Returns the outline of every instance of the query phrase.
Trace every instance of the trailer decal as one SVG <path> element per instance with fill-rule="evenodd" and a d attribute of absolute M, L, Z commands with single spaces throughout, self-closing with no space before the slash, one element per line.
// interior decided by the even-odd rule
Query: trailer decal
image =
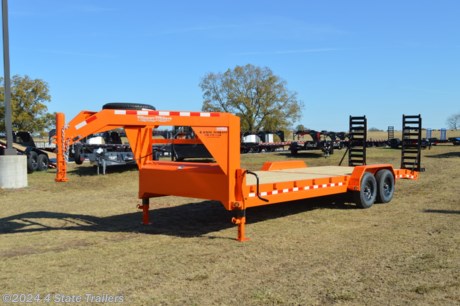
<path fill-rule="evenodd" d="M 171 117 L 161 116 L 152 116 L 154 117 L 144 116 L 138 115 L 137 117 L 139 121 L 144 122 L 163 122 L 161 123 L 172 121 L 172 119 Z"/>

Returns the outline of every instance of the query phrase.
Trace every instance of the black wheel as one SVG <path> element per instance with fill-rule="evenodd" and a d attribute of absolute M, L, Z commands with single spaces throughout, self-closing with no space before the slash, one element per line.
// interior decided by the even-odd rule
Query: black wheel
<path fill-rule="evenodd" d="M 74 160 L 77 165 L 81 165 L 83 163 L 84 159 L 84 157 L 82 153 L 82 146 L 80 144 L 76 144 L 75 146 L 74 144 Z"/>
<path fill-rule="evenodd" d="M 132 110 L 140 110 L 144 109 L 151 110 L 156 110 L 156 108 L 154 106 L 146 104 L 132 103 L 121 103 L 115 102 L 117 103 L 108 103 L 104 105 L 103 105 L 102 109 L 113 109 Z"/>
<path fill-rule="evenodd" d="M 27 167 L 28 173 L 31 173 L 37 170 L 38 168 L 38 155 L 35 151 L 31 151 L 28 153 L 27 160 Z"/>
<path fill-rule="evenodd" d="M 41 155 L 38 155 L 37 166 L 37 171 L 46 171 L 48 168 L 49 163 L 49 159 L 47 155 L 43 154 L 39 154 Z"/>
<path fill-rule="evenodd" d="M 394 177 L 391 171 L 387 169 L 383 169 L 379 171 L 378 171 L 376 175 L 377 186 L 378 188 L 376 203 L 387 203 L 391 201 L 393 197 L 395 186 L 395 182 Z"/>
<path fill-rule="evenodd" d="M 161 152 L 159 151 L 154 151 L 153 158 L 153 160 L 158 160 L 156 161 L 160 160 L 161 154 Z"/>
<path fill-rule="evenodd" d="M 361 179 L 360 187 L 360 191 L 355 192 L 354 196 L 356 205 L 361 208 L 368 208 L 372 206 L 376 200 L 377 194 L 377 184 L 376 179 L 372 173 L 365 172 Z"/>

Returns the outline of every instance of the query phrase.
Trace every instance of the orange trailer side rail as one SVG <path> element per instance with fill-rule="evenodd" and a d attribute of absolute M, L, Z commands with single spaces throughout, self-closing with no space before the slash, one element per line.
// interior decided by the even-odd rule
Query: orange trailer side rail
<path fill-rule="evenodd" d="M 56 141 L 58 148 L 56 182 L 66 182 L 66 155 L 70 145 L 89 135 L 122 127 L 125 131 L 139 169 L 139 190 L 138 197 L 142 200 L 143 222 L 149 224 L 149 198 L 171 195 L 215 200 L 221 202 L 226 209 L 236 213 L 232 221 L 238 225 L 238 241 L 245 241 L 245 208 L 321 196 L 351 192 L 360 192 L 363 187 L 362 179 L 365 173 L 375 174 L 382 170 L 387 170 L 392 175 L 385 175 L 389 182 L 398 178 L 417 179 L 418 173 L 406 170 L 394 170 L 392 166 L 387 164 L 352 167 L 307 167 L 302 161 L 265 163 L 261 171 L 252 172 L 240 167 L 240 123 L 238 117 L 227 113 L 110 109 L 104 109 L 98 112 L 83 111 L 66 125 L 63 113 L 57 113 L 56 123 L 57 135 Z M 173 143 L 202 143 L 214 158 L 214 162 L 178 162 L 153 160 L 153 144 L 164 143 L 166 141 L 153 138 L 153 130 L 162 126 L 190 126 L 197 138 L 193 140 L 168 140 Z"/>

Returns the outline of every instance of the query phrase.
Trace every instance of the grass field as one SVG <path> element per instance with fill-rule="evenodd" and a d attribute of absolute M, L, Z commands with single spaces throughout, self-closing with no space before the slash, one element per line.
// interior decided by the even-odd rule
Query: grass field
<path fill-rule="evenodd" d="M 0 190 L 0 293 L 51 294 L 52 299 L 64 295 L 86 296 L 84 294 L 121 296 L 127 305 L 295 305 L 458 305 L 460 301 L 460 201 L 458 189 L 460 182 L 460 146 L 437 146 L 423 152 L 423 165 L 426 169 L 418 181 L 397 180 L 395 196 L 391 203 L 378 205 L 366 210 L 361 210 L 337 198 L 314 199 L 249 209 L 247 231 L 250 241 L 243 243 L 235 241 L 236 229 L 230 221 L 231 215 L 218 203 L 188 198 L 168 197 L 152 199 L 151 212 L 152 226 L 141 226 L 141 214 L 137 210 L 137 169 L 108 169 L 109 175 L 97 176 L 94 168 L 71 166 L 68 183 L 54 183 L 54 171 L 29 174 L 29 187 L 19 190 Z M 264 161 L 292 158 L 284 153 L 250 154 L 242 156 L 242 166 L 254 170 L 259 169 Z M 399 166 L 400 151 L 382 148 L 368 149 L 368 163 L 384 162 Z M 308 165 L 337 165 L 344 151 L 338 151 L 327 159 L 317 152 L 301 153 L 296 157 L 305 160 Z"/>

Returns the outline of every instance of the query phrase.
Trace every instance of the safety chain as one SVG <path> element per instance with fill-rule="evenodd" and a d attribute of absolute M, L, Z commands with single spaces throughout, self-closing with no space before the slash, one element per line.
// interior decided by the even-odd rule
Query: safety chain
<path fill-rule="evenodd" d="M 65 136 L 65 132 L 66 126 L 63 126 L 61 133 L 62 135 L 62 145 L 64 158 L 66 163 L 69 161 L 69 141 Z"/>

